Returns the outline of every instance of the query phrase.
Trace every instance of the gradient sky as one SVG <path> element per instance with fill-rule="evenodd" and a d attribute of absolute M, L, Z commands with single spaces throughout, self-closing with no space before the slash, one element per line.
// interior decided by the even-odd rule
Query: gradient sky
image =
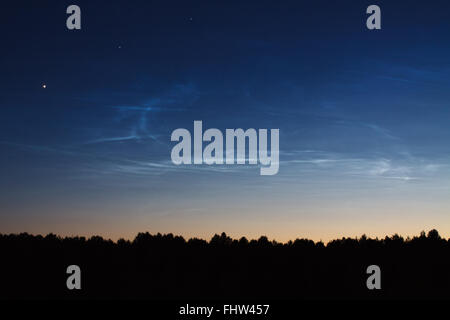
<path fill-rule="evenodd" d="M 138 231 L 169 233 L 207 238 L 223 230 L 233 237 L 263 235 L 282 241 L 304 236 L 316 240 L 364 234 L 381 237 L 395 233 L 407 236 L 436 227 L 445 237 L 450 237 L 450 5 L 448 1 L 128 1 L 75 1 L 21 1 L 2 3 L 0 17 L 2 46 L 0 56 L 0 232 L 44 233 L 133 238 Z M 280 128 L 280 170 L 276 176 L 260 176 L 258 166 L 174 166 L 170 159 L 172 131 L 180 127 L 193 131 L 193 120 L 203 120 L 203 128 Z M 82 7 L 82 31 L 67 31 L 65 10 L 72 3 Z M 367 5 L 379 4 L 382 14 L 382 30 L 370 31 L 365 27 Z"/>

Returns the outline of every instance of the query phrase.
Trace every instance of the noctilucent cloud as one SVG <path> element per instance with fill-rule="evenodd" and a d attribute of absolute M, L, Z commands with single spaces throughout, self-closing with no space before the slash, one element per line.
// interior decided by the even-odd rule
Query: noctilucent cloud
<path fill-rule="evenodd" d="M 206 1 L 76 1 L 82 13 L 82 30 L 67 30 L 66 9 L 74 1 L 50 1 L 22 3 L 9 2 L 1 12 L 0 137 L 0 232 L 56 233 L 63 235 L 100 235 L 112 238 L 132 238 L 141 231 L 181 234 L 186 237 L 208 237 L 223 231 L 232 236 L 254 238 L 263 235 L 282 241 L 302 237 L 320 240 L 364 234 L 381 237 L 395 233 L 407 236 L 436 227 L 443 236 L 450 236 L 450 44 L 448 40 L 450 4 L 446 1 L 400 1 L 380 3 L 382 30 L 367 30 L 366 25 L 368 1 L 229 1 L 225 3 Z M 276 128 L 280 129 L 280 162 L 278 175 L 260 176 L 258 166 L 238 165 L 177 166 L 172 163 L 170 134 L 179 127 L 193 130 L 194 120 L 202 120 L 204 128 Z"/>

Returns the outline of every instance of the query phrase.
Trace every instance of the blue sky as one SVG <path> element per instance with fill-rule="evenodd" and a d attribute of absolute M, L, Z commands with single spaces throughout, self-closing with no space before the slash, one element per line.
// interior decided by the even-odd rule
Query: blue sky
<path fill-rule="evenodd" d="M 0 99 L 0 232 L 19 232 L 100 235 L 113 238 L 132 237 L 139 231 L 165 232 L 204 237 L 224 231 L 233 236 L 257 237 L 263 234 L 281 241 L 304 236 L 315 240 L 366 234 L 378 236 L 395 233 L 414 235 L 425 229 L 435 228 L 450 237 L 449 199 L 450 117 L 450 46 L 448 40 L 450 7 L 446 2 L 378 1 L 382 14 L 382 30 L 370 31 L 365 28 L 365 9 L 373 2 L 289 1 L 274 3 L 264 1 L 198 2 L 137 1 L 77 2 L 82 12 L 82 31 L 68 31 L 65 27 L 67 1 L 44 1 L 38 5 L 31 2 L 24 7 L 11 3 L 1 14 L 1 35 L 5 45 L 1 52 Z M 171 163 L 170 152 L 173 146 L 169 135 L 177 128 L 193 129 L 193 120 L 202 120 L 204 128 L 280 128 L 280 170 L 276 176 L 260 176 L 256 166 L 176 166 Z"/>

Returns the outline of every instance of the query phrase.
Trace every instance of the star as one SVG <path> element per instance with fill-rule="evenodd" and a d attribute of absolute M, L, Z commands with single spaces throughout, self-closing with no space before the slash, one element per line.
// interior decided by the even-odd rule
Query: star
<path fill-rule="evenodd" d="M 43 84 L 42 87 L 44 90 L 46 88 L 46 84 Z"/>

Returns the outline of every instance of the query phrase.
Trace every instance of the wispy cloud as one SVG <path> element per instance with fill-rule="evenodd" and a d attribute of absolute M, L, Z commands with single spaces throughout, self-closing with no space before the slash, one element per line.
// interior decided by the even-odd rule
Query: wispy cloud
<path fill-rule="evenodd" d="M 300 150 L 297 152 L 281 152 L 280 171 L 286 170 L 290 175 L 301 175 L 306 172 L 311 173 L 315 172 L 318 176 L 337 175 L 350 177 L 389 179 L 406 181 L 439 178 L 439 172 L 448 166 L 445 159 L 441 159 L 429 160 L 415 157 L 408 153 L 403 156 L 396 155 L 391 158 L 381 157 L 374 155 L 368 155 L 356 157 L 348 157 L 348 155 L 332 152 L 305 150 Z"/>
<path fill-rule="evenodd" d="M 355 70 L 346 70 L 347 73 L 356 74 L 367 76 L 367 79 L 379 79 L 383 81 L 388 80 L 388 81 L 399 82 L 406 84 L 415 85 L 425 84 L 430 85 L 436 85 L 446 83 L 448 83 L 450 69 L 439 66 L 439 68 L 420 68 L 407 65 L 403 65 L 399 63 L 394 64 L 383 61 L 370 60 L 363 63 L 370 65 L 370 72 Z"/>
<path fill-rule="evenodd" d="M 140 138 L 140 136 L 136 135 L 129 135 L 131 136 L 115 137 L 108 137 L 96 139 L 89 141 L 85 142 L 85 144 L 94 144 L 108 142 L 120 142 L 132 140 L 139 140 Z"/>
<path fill-rule="evenodd" d="M 155 125 L 157 114 L 161 113 L 185 111 L 187 106 L 197 99 L 199 93 L 192 84 L 177 84 L 159 96 L 145 99 L 141 99 L 140 103 L 135 103 L 115 105 L 108 105 L 104 106 L 115 111 L 109 123 L 106 121 L 102 121 L 102 127 L 97 130 L 100 134 L 83 143 L 86 144 L 93 144 L 113 142 L 140 141 L 140 140 L 151 139 L 157 143 L 165 145 L 168 143 L 158 140 L 161 135 Z M 116 135 L 111 135 L 111 131 L 119 133 Z M 129 100 L 136 100 L 130 97 Z"/>
<path fill-rule="evenodd" d="M 379 125 L 374 123 L 370 123 L 362 121 L 349 120 L 345 119 L 339 119 L 341 120 L 336 120 L 335 123 L 342 126 L 346 126 L 360 128 L 367 128 L 381 137 L 393 140 L 400 140 L 400 138 L 392 134 L 391 130 L 390 130 Z"/>

